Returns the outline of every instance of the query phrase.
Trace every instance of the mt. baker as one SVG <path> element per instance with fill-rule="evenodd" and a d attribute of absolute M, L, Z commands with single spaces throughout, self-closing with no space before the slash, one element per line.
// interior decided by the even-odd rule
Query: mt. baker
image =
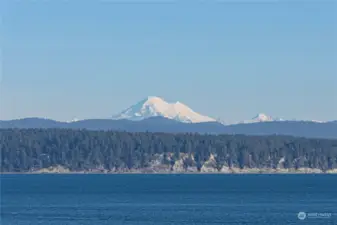
<path fill-rule="evenodd" d="M 162 98 L 154 96 L 150 96 L 123 111 L 119 114 L 112 117 L 112 119 L 117 120 L 123 119 L 132 120 L 136 121 L 159 116 L 185 123 L 195 123 L 208 122 L 212 122 L 217 121 L 210 117 L 199 114 L 193 111 L 192 109 L 180 102 L 171 103 L 165 102 Z"/>

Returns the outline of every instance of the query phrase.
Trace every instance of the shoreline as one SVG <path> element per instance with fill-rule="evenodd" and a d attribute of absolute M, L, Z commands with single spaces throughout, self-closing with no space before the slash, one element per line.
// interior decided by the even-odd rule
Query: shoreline
<path fill-rule="evenodd" d="M 284 169 L 286 168 L 268 168 L 264 167 L 260 168 L 250 168 L 228 167 L 224 166 L 219 170 L 212 166 L 206 164 L 199 170 L 195 167 L 191 167 L 186 169 L 181 166 L 180 163 L 176 163 L 175 166 L 164 166 L 159 164 L 150 166 L 150 167 L 130 169 L 124 168 L 115 168 L 108 170 L 102 167 L 76 171 L 70 169 L 61 165 L 48 167 L 47 168 L 33 169 L 23 172 L 0 172 L 0 176 L 2 174 L 164 174 L 169 174 L 173 175 L 182 174 L 186 175 L 191 174 L 195 175 L 196 174 L 270 174 L 268 175 L 275 174 L 337 174 L 337 168 L 326 170 L 316 168 L 300 167 L 296 169 L 292 168 Z"/>
<path fill-rule="evenodd" d="M 303 174 L 312 175 L 320 175 L 337 174 L 337 172 L 304 172 L 298 171 L 300 172 L 225 172 L 227 173 L 221 172 L 0 172 L 0 176 L 3 175 L 39 175 L 43 174 L 72 175 L 124 175 L 122 174 L 129 175 L 133 175 L 131 174 L 138 175 L 305 175 Z"/>

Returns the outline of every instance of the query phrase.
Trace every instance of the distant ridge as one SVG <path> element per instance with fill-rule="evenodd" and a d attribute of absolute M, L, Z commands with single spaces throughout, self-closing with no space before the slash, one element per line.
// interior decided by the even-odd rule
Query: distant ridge
<path fill-rule="evenodd" d="M 273 121 L 254 123 L 247 123 L 228 125 L 224 125 L 215 121 L 195 123 L 185 123 L 175 120 L 159 116 L 155 117 L 150 117 L 139 121 L 135 121 L 124 119 L 117 120 L 107 119 L 96 119 L 82 120 L 74 122 L 60 122 L 52 120 L 37 118 L 29 118 L 5 121 L 0 121 L 0 128 L 5 129 L 20 128 L 18 129 L 41 128 L 45 129 L 48 128 L 82 129 L 95 130 L 109 130 L 135 132 L 155 132 L 178 133 L 189 133 L 212 134 L 232 134 L 255 135 L 282 135 L 312 138 L 320 138 L 337 139 L 337 122 L 335 121 L 323 123 L 318 123 L 310 121 Z"/>
<path fill-rule="evenodd" d="M 113 130 L 135 132 L 155 132 L 184 133 L 188 132 L 197 133 L 222 134 L 266 135 L 285 135 L 314 138 L 337 138 L 337 121 L 332 121 L 328 122 L 318 121 L 287 120 L 275 118 L 264 113 L 259 113 L 251 119 L 232 124 L 228 124 L 220 118 L 215 119 L 198 113 L 179 101 L 171 103 L 167 102 L 162 98 L 154 96 L 149 96 L 124 110 L 110 119 L 91 119 L 79 120 L 75 118 L 71 120 L 62 122 L 44 118 L 27 118 L 4 121 L 0 121 L 0 128 L 7 129 L 17 128 L 21 129 L 38 128 L 54 128 L 77 129 L 100 130 Z"/>

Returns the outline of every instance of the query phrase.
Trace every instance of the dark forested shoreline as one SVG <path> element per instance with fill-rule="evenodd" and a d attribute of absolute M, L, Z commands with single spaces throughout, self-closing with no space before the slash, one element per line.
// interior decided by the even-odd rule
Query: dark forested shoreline
<path fill-rule="evenodd" d="M 71 130 L 65 129 L 0 129 L 1 149 L 1 173 L 11 172 L 15 173 L 39 171 L 50 168 L 61 168 L 69 172 L 130 172 L 135 171 L 144 172 L 223 172 L 233 169 L 241 169 L 290 170 L 295 171 L 304 168 L 325 171 L 337 169 L 337 140 L 300 138 L 285 136 L 260 136 L 226 135 L 177 134 L 159 133 L 137 133 L 105 131 Z"/>

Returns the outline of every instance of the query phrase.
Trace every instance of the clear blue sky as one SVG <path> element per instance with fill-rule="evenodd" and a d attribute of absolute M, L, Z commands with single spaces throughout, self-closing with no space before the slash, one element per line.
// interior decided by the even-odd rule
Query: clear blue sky
<path fill-rule="evenodd" d="M 7 119 L 27 117 L 45 117 L 60 120 L 109 117 L 149 95 L 159 96 L 170 101 L 181 101 L 196 111 L 214 117 L 220 117 L 228 122 L 248 119 L 261 112 L 277 117 L 302 119 L 337 120 L 337 1 L 269 1 L 245 1 L 252 3 L 247 4 L 230 1 L 203 1 L 189 1 L 154 4 L 146 3 L 122 4 L 116 1 L 19 1 L 3 0 L 0 4 L 3 20 L 1 26 L 2 59 L 0 119 Z"/>

